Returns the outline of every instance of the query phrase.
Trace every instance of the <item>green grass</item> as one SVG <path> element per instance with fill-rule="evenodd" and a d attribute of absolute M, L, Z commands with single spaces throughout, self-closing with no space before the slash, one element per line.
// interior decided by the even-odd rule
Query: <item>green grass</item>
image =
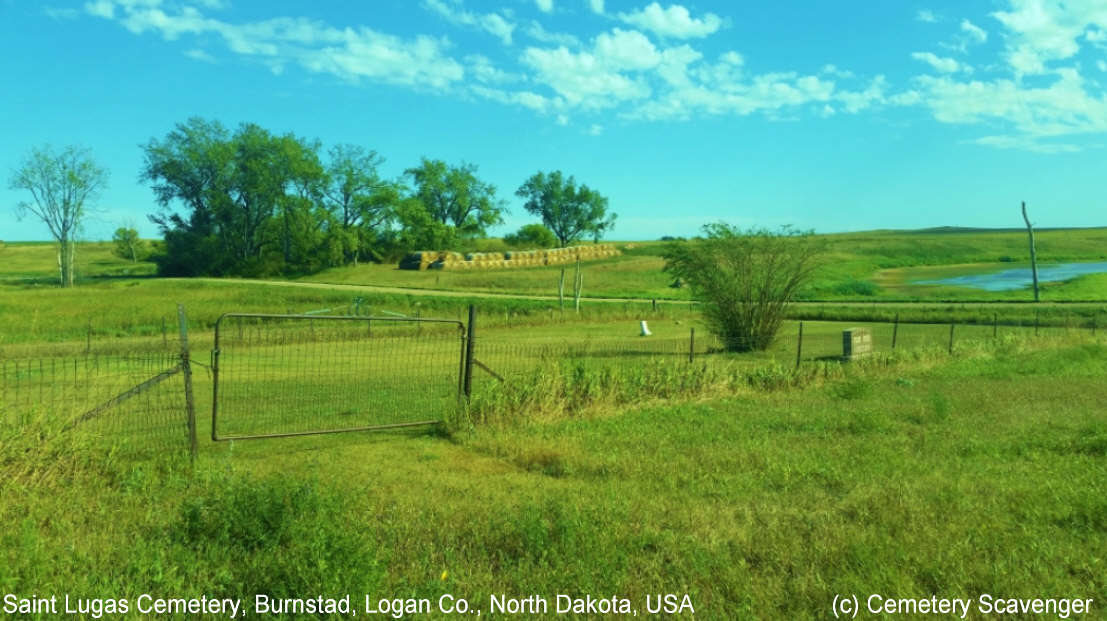
<path fill-rule="evenodd" d="M 0 591 L 134 596 L 142 592 L 249 597 L 257 591 L 277 596 L 429 597 L 453 592 L 487 613 L 490 594 L 627 596 L 641 610 L 647 593 L 687 593 L 702 618 L 824 619 L 835 594 L 972 597 L 985 593 L 1014 597 L 1061 596 L 1093 598 L 1098 615 L 1107 596 L 1106 415 L 1102 407 L 1107 348 L 1101 343 L 1008 338 L 966 349 L 951 359 L 939 351 L 881 359 L 853 366 L 814 362 L 797 382 L 790 374 L 691 388 L 670 403 L 662 393 L 630 405 L 616 398 L 653 374 L 622 366 L 599 391 L 601 367 L 567 365 L 558 383 L 579 394 L 579 409 L 529 411 L 453 434 L 364 434 L 204 445 L 194 474 L 183 463 L 126 461 L 91 453 L 50 429 L 1 430 L 0 471 Z M 668 371 L 672 381 L 701 373 L 685 363 Z"/>
<path fill-rule="evenodd" d="M 918 280 L 1011 268 L 1028 261 L 1025 233 L 1018 231 L 990 231 L 975 229 L 943 229 L 915 231 L 877 231 L 823 235 L 826 245 L 826 259 L 802 297 L 809 299 L 947 300 L 1026 300 L 1027 291 L 989 292 L 967 288 L 913 284 Z M 423 272 L 399 270 L 389 264 L 329 269 L 307 279 L 322 282 L 544 295 L 555 295 L 560 267 L 540 267 L 482 272 L 435 271 Z M 584 264 L 586 296 L 600 297 L 630 297 L 666 299 L 688 299 L 688 290 L 671 288 L 673 279 L 662 271 L 664 242 L 638 242 L 616 245 L 624 251 L 622 257 Z M 1040 262 L 1096 261 L 1107 258 L 1107 229 L 1042 230 L 1036 236 Z M 1107 281 L 1099 277 L 1083 277 L 1068 283 L 1051 283 L 1044 287 L 1045 300 L 1107 300 Z"/>
<path fill-rule="evenodd" d="M 937 301 L 1023 301 L 1030 298 L 1028 291 L 988 292 L 971 288 L 916 284 L 918 280 L 999 270 L 1025 264 L 1028 254 L 1025 235 L 1022 231 L 988 231 L 976 229 L 941 229 L 916 231 L 876 231 L 822 235 L 827 250 L 822 265 L 801 297 L 808 300 Z M 310 283 L 359 284 L 416 289 L 441 289 L 460 292 L 556 296 L 561 266 L 535 267 L 481 271 L 422 271 L 400 270 L 394 265 L 365 264 L 329 269 L 301 279 Z M 690 291 L 673 287 L 673 279 L 662 271 L 665 242 L 620 242 L 621 257 L 583 263 L 585 297 L 688 300 Z M 1040 230 L 1036 236 L 1039 260 L 1042 264 L 1075 261 L 1101 261 L 1107 258 L 1107 229 Z M 0 282 L 52 284 L 55 278 L 56 258 L 51 243 L 10 243 L 0 248 Z M 78 254 L 78 276 L 86 282 L 107 278 L 152 275 L 153 263 L 132 264 L 112 255 L 109 243 L 81 244 Z M 1065 282 L 1044 284 L 1042 296 L 1045 301 L 1107 301 L 1107 275 L 1091 275 Z M 571 290 L 573 266 L 567 266 L 567 287 Z"/>
<path fill-rule="evenodd" d="M 58 281 L 57 245 L 51 242 L 0 242 L 0 284 L 33 284 L 56 285 Z M 77 244 L 76 258 L 76 281 L 80 283 L 109 278 L 129 278 L 154 275 L 155 265 L 149 262 L 132 262 L 116 256 L 112 252 L 113 244 L 109 242 L 84 242 Z"/>

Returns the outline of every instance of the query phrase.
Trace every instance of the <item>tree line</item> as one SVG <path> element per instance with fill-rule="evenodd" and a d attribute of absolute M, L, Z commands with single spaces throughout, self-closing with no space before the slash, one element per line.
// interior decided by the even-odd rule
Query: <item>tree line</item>
<path fill-rule="evenodd" d="M 151 257 L 162 276 L 301 274 L 364 261 L 392 261 L 415 249 L 464 249 L 503 221 L 508 208 L 494 185 L 479 178 L 476 165 L 425 158 L 393 180 L 379 173 L 384 160 L 377 152 L 358 145 L 338 144 L 324 150 L 320 142 L 291 134 L 275 134 L 256 124 L 245 122 L 232 131 L 217 121 L 193 118 L 178 124 L 165 136 L 141 145 L 144 158 L 139 178 L 151 186 L 159 210 L 150 215 L 165 240 Z M 96 164 L 88 150 L 72 147 L 58 153 L 47 147 L 33 149 L 11 179 L 11 187 L 29 192 L 32 200 L 21 204 L 21 213 L 32 213 L 48 225 L 63 257 L 71 256 L 72 242 L 83 217 L 107 182 L 107 172 Z M 615 224 L 605 196 L 559 171 L 535 173 L 514 193 L 525 200 L 524 209 L 542 220 L 504 238 L 507 242 L 529 247 L 565 246 L 589 237 L 597 241 Z M 72 264 L 63 259 L 62 285 L 72 283 Z M 115 232 L 117 245 L 125 249 L 130 234 L 125 230 Z"/>

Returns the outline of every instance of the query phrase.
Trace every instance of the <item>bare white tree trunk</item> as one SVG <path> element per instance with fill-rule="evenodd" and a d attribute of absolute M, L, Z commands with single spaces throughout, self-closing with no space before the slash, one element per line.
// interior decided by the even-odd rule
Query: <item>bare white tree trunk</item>
<path fill-rule="evenodd" d="M 1034 298 L 1034 302 L 1040 302 L 1038 276 L 1036 261 L 1036 252 L 1033 229 L 1028 217 L 1025 202 L 1022 202 L 1021 211 L 1028 231 L 1030 252 Z"/>

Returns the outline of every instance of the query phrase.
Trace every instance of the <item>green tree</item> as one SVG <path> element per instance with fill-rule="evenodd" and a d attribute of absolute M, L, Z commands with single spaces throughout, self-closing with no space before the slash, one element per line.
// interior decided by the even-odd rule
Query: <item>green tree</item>
<path fill-rule="evenodd" d="M 111 238 L 114 244 L 113 253 L 118 257 L 136 262 L 139 260 L 140 255 L 144 255 L 144 245 L 136 229 L 129 227 L 118 227 Z"/>
<path fill-rule="evenodd" d="M 90 208 L 95 202 L 101 190 L 107 185 L 109 174 L 94 161 L 89 150 L 81 147 L 69 146 L 58 153 L 48 146 L 32 149 L 12 176 L 9 187 L 14 190 L 25 190 L 31 194 L 33 200 L 19 203 L 17 207 L 17 218 L 29 213 L 44 222 L 58 245 L 58 259 L 61 287 L 73 287 L 75 272 L 75 239 Z"/>
<path fill-rule="evenodd" d="M 536 248 L 552 248 L 558 245 L 558 240 L 554 233 L 541 224 L 533 223 L 522 226 L 516 233 L 504 236 L 504 242 L 511 246 L 523 249 Z"/>
<path fill-rule="evenodd" d="M 703 315 L 710 329 L 723 340 L 727 349 L 733 351 L 765 350 L 771 345 L 783 321 L 786 308 L 800 288 L 810 279 L 823 246 L 810 233 L 785 227 L 777 231 L 762 229 L 743 230 L 722 223 L 704 226 L 704 237 L 685 242 L 673 242 L 664 251 L 665 269 L 690 287 L 693 293 L 703 304 Z"/>
<path fill-rule="evenodd" d="M 506 210 L 503 202 L 497 199 L 495 186 L 480 180 L 476 175 L 477 167 L 471 164 L 462 164 L 458 166 L 449 166 L 443 161 L 423 158 L 419 167 L 406 169 L 405 174 L 411 177 L 414 185 L 414 197 L 418 198 L 432 219 L 437 222 L 454 227 L 462 237 L 483 236 L 489 226 L 502 223 L 502 217 Z"/>
<path fill-rule="evenodd" d="M 308 271 L 332 262 L 332 229 L 327 211 L 320 206 L 326 175 L 318 156 L 318 143 L 287 134 L 279 137 L 254 124 L 243 124 L 232 135 L 219 123 L 193 118 L 172 130 L 163 141 L 152 140 L 144 147 L 145 163 L 141 177 L 151 183 L 162 212 L 150 217 L 165 233 L 166 255 L 158 258 L 160 272 L 175 275 L 220 274 L 257 274 Z M 176 211 L 182 205 L 186 213 Z"/>
<path fill-rule="evenodd" d="M 384 161 L 375 151 L 365 149 L 359 146 L 346 144 L 332 147 L 329 151 L 329 161 L 327 167 L 327 181 L 323 192 L 325 204 L 337 225 L 345 260 L 352 261 L 356 264 L 362 256 L 375 254 L 372 245 L 384 235 L 390 224 L 396 220 L 398 207 L 404 188 L 399 182 L 382 179 L 377 169 Z"/>
<path fill-rule="evenodd" d="M 608 212 L 608 199 L 585 185 L 577 185 L 573 176 L 565 179 L 560 170 L 549 173 L 538 172 L 521 185 L 515 195 L 527 200 L 524 207 L 530 213 L 540 217 L 543 223 L 556 237 L 560 246 L 565 247 L 590 233 L 595 242 L 613 228 L 616 214 Z"/>
<path fill-rule="evenodd" d="M 459 241 L 457 228 L 439 221 L 430 215 L 422 201 L 415 197 L 408 197 L 400 202 L 396 212 L 399 229 L 395 234 L 395 246 L 398 254 L 420 249 L 435 250 L 455 248 Z"/>

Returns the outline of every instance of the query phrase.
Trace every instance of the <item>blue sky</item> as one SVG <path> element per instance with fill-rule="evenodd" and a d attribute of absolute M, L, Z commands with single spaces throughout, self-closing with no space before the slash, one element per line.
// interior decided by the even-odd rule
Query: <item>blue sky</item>
<path fill-rule="evenodd" d="M 84 235 L 99 240 L 125 222 L 154 237 L 145 215 L 155 210 L 152 191 L 138 181 L 143 144 L 193 115 L 234 126 L 243 121 L 332 143 L 358 143 L 385 156 L 384 174 L 398 176 L 423 156 L 478 165 L 481 177 L 495 184 L 511 209 L 501 233 L 532 221 L 513 192 L 533 172 L 559 169 L 607 195 L 617 216 L 615 240 L 693 234 L 706 222 L 722 220 L 745 226 L 790 224 L 825 231 L 942 226 L 1020 227 L 1019 200 L 1026 200 L 1038 226 L 1107 226 L 1107 160 L 1103 147 L 1107 123 L 1107 4 L 1099 0 L 1000 0 L 976 2 L 691 2 L 684 4 L 606 0 L 456 0 L 273 2 L 234 0 L 0 0 L 0 131 L 0 240 L 45 239 L 43 224 L 13 215 L 23 195 L 8 188 L 10 172 L 33 145 L 86 145 L 113 176 Z"/>

